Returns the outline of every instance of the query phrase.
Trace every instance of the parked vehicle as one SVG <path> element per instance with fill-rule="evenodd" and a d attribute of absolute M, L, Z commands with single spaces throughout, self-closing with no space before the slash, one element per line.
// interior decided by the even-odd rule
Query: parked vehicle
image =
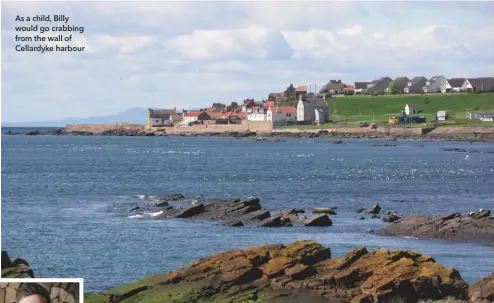
<path fill-rule="evenodd" d="M 392 125 L 396 125 L 398 124 L 398 120 L 397 118 L 393 116 L 394 117 L 389 118 L 388 123 L 388 124 Z"/>

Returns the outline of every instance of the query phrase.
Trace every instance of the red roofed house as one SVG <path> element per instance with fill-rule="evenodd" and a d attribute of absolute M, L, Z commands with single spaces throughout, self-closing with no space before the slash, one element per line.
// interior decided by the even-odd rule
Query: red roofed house
<path fill-rule="evenodd" d="M 230 123 L 233 123 L 238 124 L 242 122 L 242 120 L 248 119 L 247 118 L 247 113 L 245 112 L 237 112 L 233 111 L 228 113 L 228 118 L 230 121 Z"/>
<path fill-rule="evenodd" d="M 295 98 L 298 99 L 299 99 L 299 97 L 304 95 L 307 94 L 307 87 L 305 86 L 300 86 L 296 88 L 295 93 Z"/>
<path fill-rule="evenodd" d="M 227 118 L 227 114 L 225 109 L 223 108 L 209 107 L 211 108 L 207 108 L 205 112 L 209 115 L 211 119 L 223 119 Z"/>
<path fill-rule="evenodd" d="M 355 93 L 355 87 L 351 86 L 347 86 L 343 88 L 343 93 L 347 95 L 354 95 Z"/>
<path fill-rule="evenodd" d="M 267 113 L 267 121 L 296 121 L 297 119 L 297 108 L 293 106 L 272 106 L 268 108 Z"/>
<path fill-rule="evenodd" d="M 263 106 L 266 107 L 275 106 L 275 101 L 273 100 L 266 100 L 268 101 L 263 101 Z"/>
<path fill-rule="evenodd" d="M 183 121 L 186 122 L 192 122 L 202 120 L 209 120 L 210 118 L 210 117 L 206 112 L 196 111 L 190 111 L 192 112 L 188 112 L 184 113 L 184 117 Z"/>

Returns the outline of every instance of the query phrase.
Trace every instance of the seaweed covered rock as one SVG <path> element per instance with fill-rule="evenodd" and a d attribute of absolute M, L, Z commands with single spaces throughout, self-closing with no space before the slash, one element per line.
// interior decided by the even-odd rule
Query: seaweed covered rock
<path fill-rule="evenodd" d="M 494 273 L 489 276 L 473 284 L 469 288 L 469 293 L 470 299 L 472 303 L 483 303 L 494 302 Z"/>
<path fill-rule="evenodd" d="M 355 248 L 342 258 L 331 258 L 330 249 L 312 241 L 296 241 L 289 245 L 275 244 L 217 253 L 209 257 L 193 261 L 189 265 L 166 274 L 154 275 L 138 282 L 115 289 L 103 294 L 87 294 L 85 302 L 167 302 L 335 302 L 387 302 L 391 300 L 408 303 L 424 300 L 437 300 L 448 298 L 463 300 L 468 299 L 468 286 L 456 270 L 450 267 L 444 267 L 432 258 L 413 251 L 378 249 L 369 251 L 364 247 Z"/>
<path fill-rule="evenodd" d="M 467 216 L 463 216 L 457 213 L 436 216 L 422 215 L 418 215 L 410 216 L 397 220 L 390 225 L 377 231 L 376 234 L 390 236 L 410 236 L 419 238 L 436 239 L 456 240 L 461 241 L 473 241 L 483 243 L 489 245 L 494 245 L 494 217 L 490 215 L 490 211 L 485 211 Z"/>
<path fill-rule="evenodd" d="M 11 259 L 6 251 L 1 251 L 1 278 L 34 278 L 33 272 L 29 264 L 25 260 L 17 258 Z"/>

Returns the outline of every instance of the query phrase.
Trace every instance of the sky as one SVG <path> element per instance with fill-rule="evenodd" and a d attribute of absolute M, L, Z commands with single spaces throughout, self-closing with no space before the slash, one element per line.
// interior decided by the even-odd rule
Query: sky
<path fill-rule="evenodd" d="M 158 2 L 118 1 L 109 2 L 3 2 L 1 6 L 2 52 L 2 122 L 54 120 L 70 117 L 83 117 L 114 114 L 133 107 L 174 108 L 201 108 L 216 102 L 226 103 L 239 102 L 247 98 L 264 99 L 270 92 L 283 92 L 288 85 L 315 85 L 319 88 L 331 79 L 351 84 L 355 81 L 369 81 L 381 77 L 416 76 L 477 77 L 494 75 L 494 2 L 343 2 Z M 15 37 L 16 16 L 65 15 L 70 18 L 67 25 L 84 26 L 84 34 L 73 33 L 75 38 L 69 45 L 87 47 L 85 52 L 67 53 L 60 52 L 44 53 L 15 51 Z M 54 42 L 37 42 L 43 45 Z"/>

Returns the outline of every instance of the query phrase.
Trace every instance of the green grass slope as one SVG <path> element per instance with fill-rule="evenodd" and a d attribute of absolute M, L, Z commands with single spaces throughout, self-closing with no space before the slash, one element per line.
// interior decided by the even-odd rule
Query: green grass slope
<path fill-rule="evenodd" d="M 446 110 L 450 117 L 450 121 L 440 122 L 446 125 L 455 125 L 462 126 L 477 125 L 486 125 L 486 123 L 473 120 L 465 119 L 465 113 L 471 111 L 494 112 L 494 93 L 488 93 L 484 94 L 422 95 L 415 96 L 401 95 L 369 96 L 352 96 L 329 99 L 327 100 L 330 107 L 330 120 L 365 121 L 372 122 L 374 112 L 374 120 L 380 124 L 384 123 L 392 116 L 398 116 L 406 104 L 417 104 L 421 111 L 418 115 L 426 117 L 428 122 L 434 121 L 437 111 Z M 429 100 L 428 104 L 424 103 L 425 98 Z"/>

